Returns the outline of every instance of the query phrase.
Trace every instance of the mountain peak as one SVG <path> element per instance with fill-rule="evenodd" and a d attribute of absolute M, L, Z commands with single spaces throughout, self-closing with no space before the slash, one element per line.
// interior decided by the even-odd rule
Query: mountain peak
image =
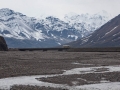
<path fill-rule="evenodd" d="M 8 8 L 3 8 L 1 9 L 0 10 L 0 15 L 3 16 L 7 16 L 11 15 L 15 13 L 14 11 Z"/>
<path fill-rule="evenodd" d="M 49 17 L 45 17 L 47 18 L 45 19 L 52 20 L 58 21 L 60 19 L 52 16 L 48 16 Z"/>
<path fill-rule="evenodd" d="M 111 15 L 111 14 L 104 10 L 102 10 L 102 11 L 95 14 L 96 15 L 100 15 L 106 17 L 110 19 L 114 17 Z"/>

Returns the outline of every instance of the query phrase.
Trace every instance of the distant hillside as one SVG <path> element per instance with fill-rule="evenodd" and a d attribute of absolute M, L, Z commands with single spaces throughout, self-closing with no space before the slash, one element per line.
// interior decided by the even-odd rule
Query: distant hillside
<path fill-rule="evenodd" d="M 73 47 L 120 47 L 120 15 L 117 16 L 108 22 L 93 33 L 90 35 L 74 42 L 69 43 L 69 45 L 71 45 Z"/>
<path fill-rule="evenodd" d="M 7 45 L 3 37 L 1 35 L 0 38 L 0 51 L 7 51 L 8 50 Z"/>

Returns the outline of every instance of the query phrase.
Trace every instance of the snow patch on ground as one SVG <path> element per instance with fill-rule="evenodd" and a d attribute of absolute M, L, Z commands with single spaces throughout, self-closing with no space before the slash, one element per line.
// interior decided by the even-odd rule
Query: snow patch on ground
<path fill-rule="evenodd" d="M 82 65 L 94 65 L 92 64 L 86 64 L 75 62 L 74 62 L 70 64 Z"/>
<path fill-rule="evenodd" d="M 36 75 L 32 76 L 26 76 L 16 77 L 6 78 L 0 79 L 0 89 L 5 89 L 6 90 L 10 89 L 11 86 L 16 85 L 31 85 L 36 86 L 34 85 L 40 86 L 44 86 L 49 87 L 47 86 L 55 87 L 59 87 L 57 86 L 61 87 L 61 85 L 49 83 L 40 81 L 39 81 L 35 78 L 49 77 L 58 76 L 56 75 Z"/>
<path fill-rule="evenodd" d="M 62 44 L 58 42 L 58 45 L 60 45 Z"/>
<path fill-rule="evenodd" d="M 66 75 L 78 74 L 82 74 L 93 73 L 100 73 L 111 72 L 115 72 L 120 71 L 120 65 L 115 65 L 117 66 L 107 66 L 93 67 L 79 68 L 77 68 L 65 71 L 63 74 Z M 107 69 L 103 71 L 98 71 L 98 69 Z"/>
<path fill-rule="evenodd" d="M 76 86 L 76 89 L 81 90 L 79 89 L 84 90 L 120 90 L 120 82 L 112 82 L 110 83 L 106 83 L 94 84 L 86 85 Z"/>
<path fill-rule="evenodd" d="M 111 30 L 104 35 L 106 35 L 110 33 L 115 30 L 118 26 L 115 27 Z"/>

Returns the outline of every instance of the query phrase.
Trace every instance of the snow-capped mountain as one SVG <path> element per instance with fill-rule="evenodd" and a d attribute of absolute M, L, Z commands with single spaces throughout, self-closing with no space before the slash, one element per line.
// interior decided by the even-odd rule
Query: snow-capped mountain
<path fill-rule="evenodd" d="M 74 26 L 76 30 L 80 31 L 83 37 L 91 33 L 97 29 L 101 26 L 105 24 L 108 20 L 110 20 L 112 16 L 105 11 L 103 11 L 96 14 L 92 15 L 91 15 L 87 13 L 88 14 L 83 14 L 79 15 L 74 13 L 69 13 L 69 14 L 65 16 L 65 22 L 69 23 L 71 26 Z"/>
<path fill-rule="evenodd" d="M 2 8 L 4 9 L 0 9 L 0 35 L 4 37 L 5 38 L 8 45 L 8 47 L 52 47 L 66 43 L 73 41 L 74 41 L 91 33 L 109 20 L 108 16 L 104 15 L 94 14 L 96 15 L 88 15 L 90 14 L 82 15 L 76 15 L 69 17 L 69 15 L 67 15 L 65 16 L 65 20 L 61 20 L 58 18 L 51 16 L 47 17 L 44 19 L 37 19 L 33 17 L 28 17 L 18 12 L 14 12 L 14 11 L 7 8 Z"/>
<path fill-rule="evenodd" d="M 105 24 L 100 28 L 90 35 L 87 36 L 81 39 L 74 42 L 69 43 L 69 45 L 73 46 L 74 47 L 120 47 L 120 15 L 117 16 Z"/>

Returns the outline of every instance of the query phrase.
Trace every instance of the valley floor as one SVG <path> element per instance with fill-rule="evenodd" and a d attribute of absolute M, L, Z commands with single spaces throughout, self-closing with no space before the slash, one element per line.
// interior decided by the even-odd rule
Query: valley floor
<path fill-rule="evenodd" d="M 119 90 L 120 86 L 120 52 L 67 52 L 49 51 L 45 52 L 39 51 L 10 51 L 6 52 L 2 51 L 0 53 L 0 89 L 3 90 L 31 90 Z"/>

